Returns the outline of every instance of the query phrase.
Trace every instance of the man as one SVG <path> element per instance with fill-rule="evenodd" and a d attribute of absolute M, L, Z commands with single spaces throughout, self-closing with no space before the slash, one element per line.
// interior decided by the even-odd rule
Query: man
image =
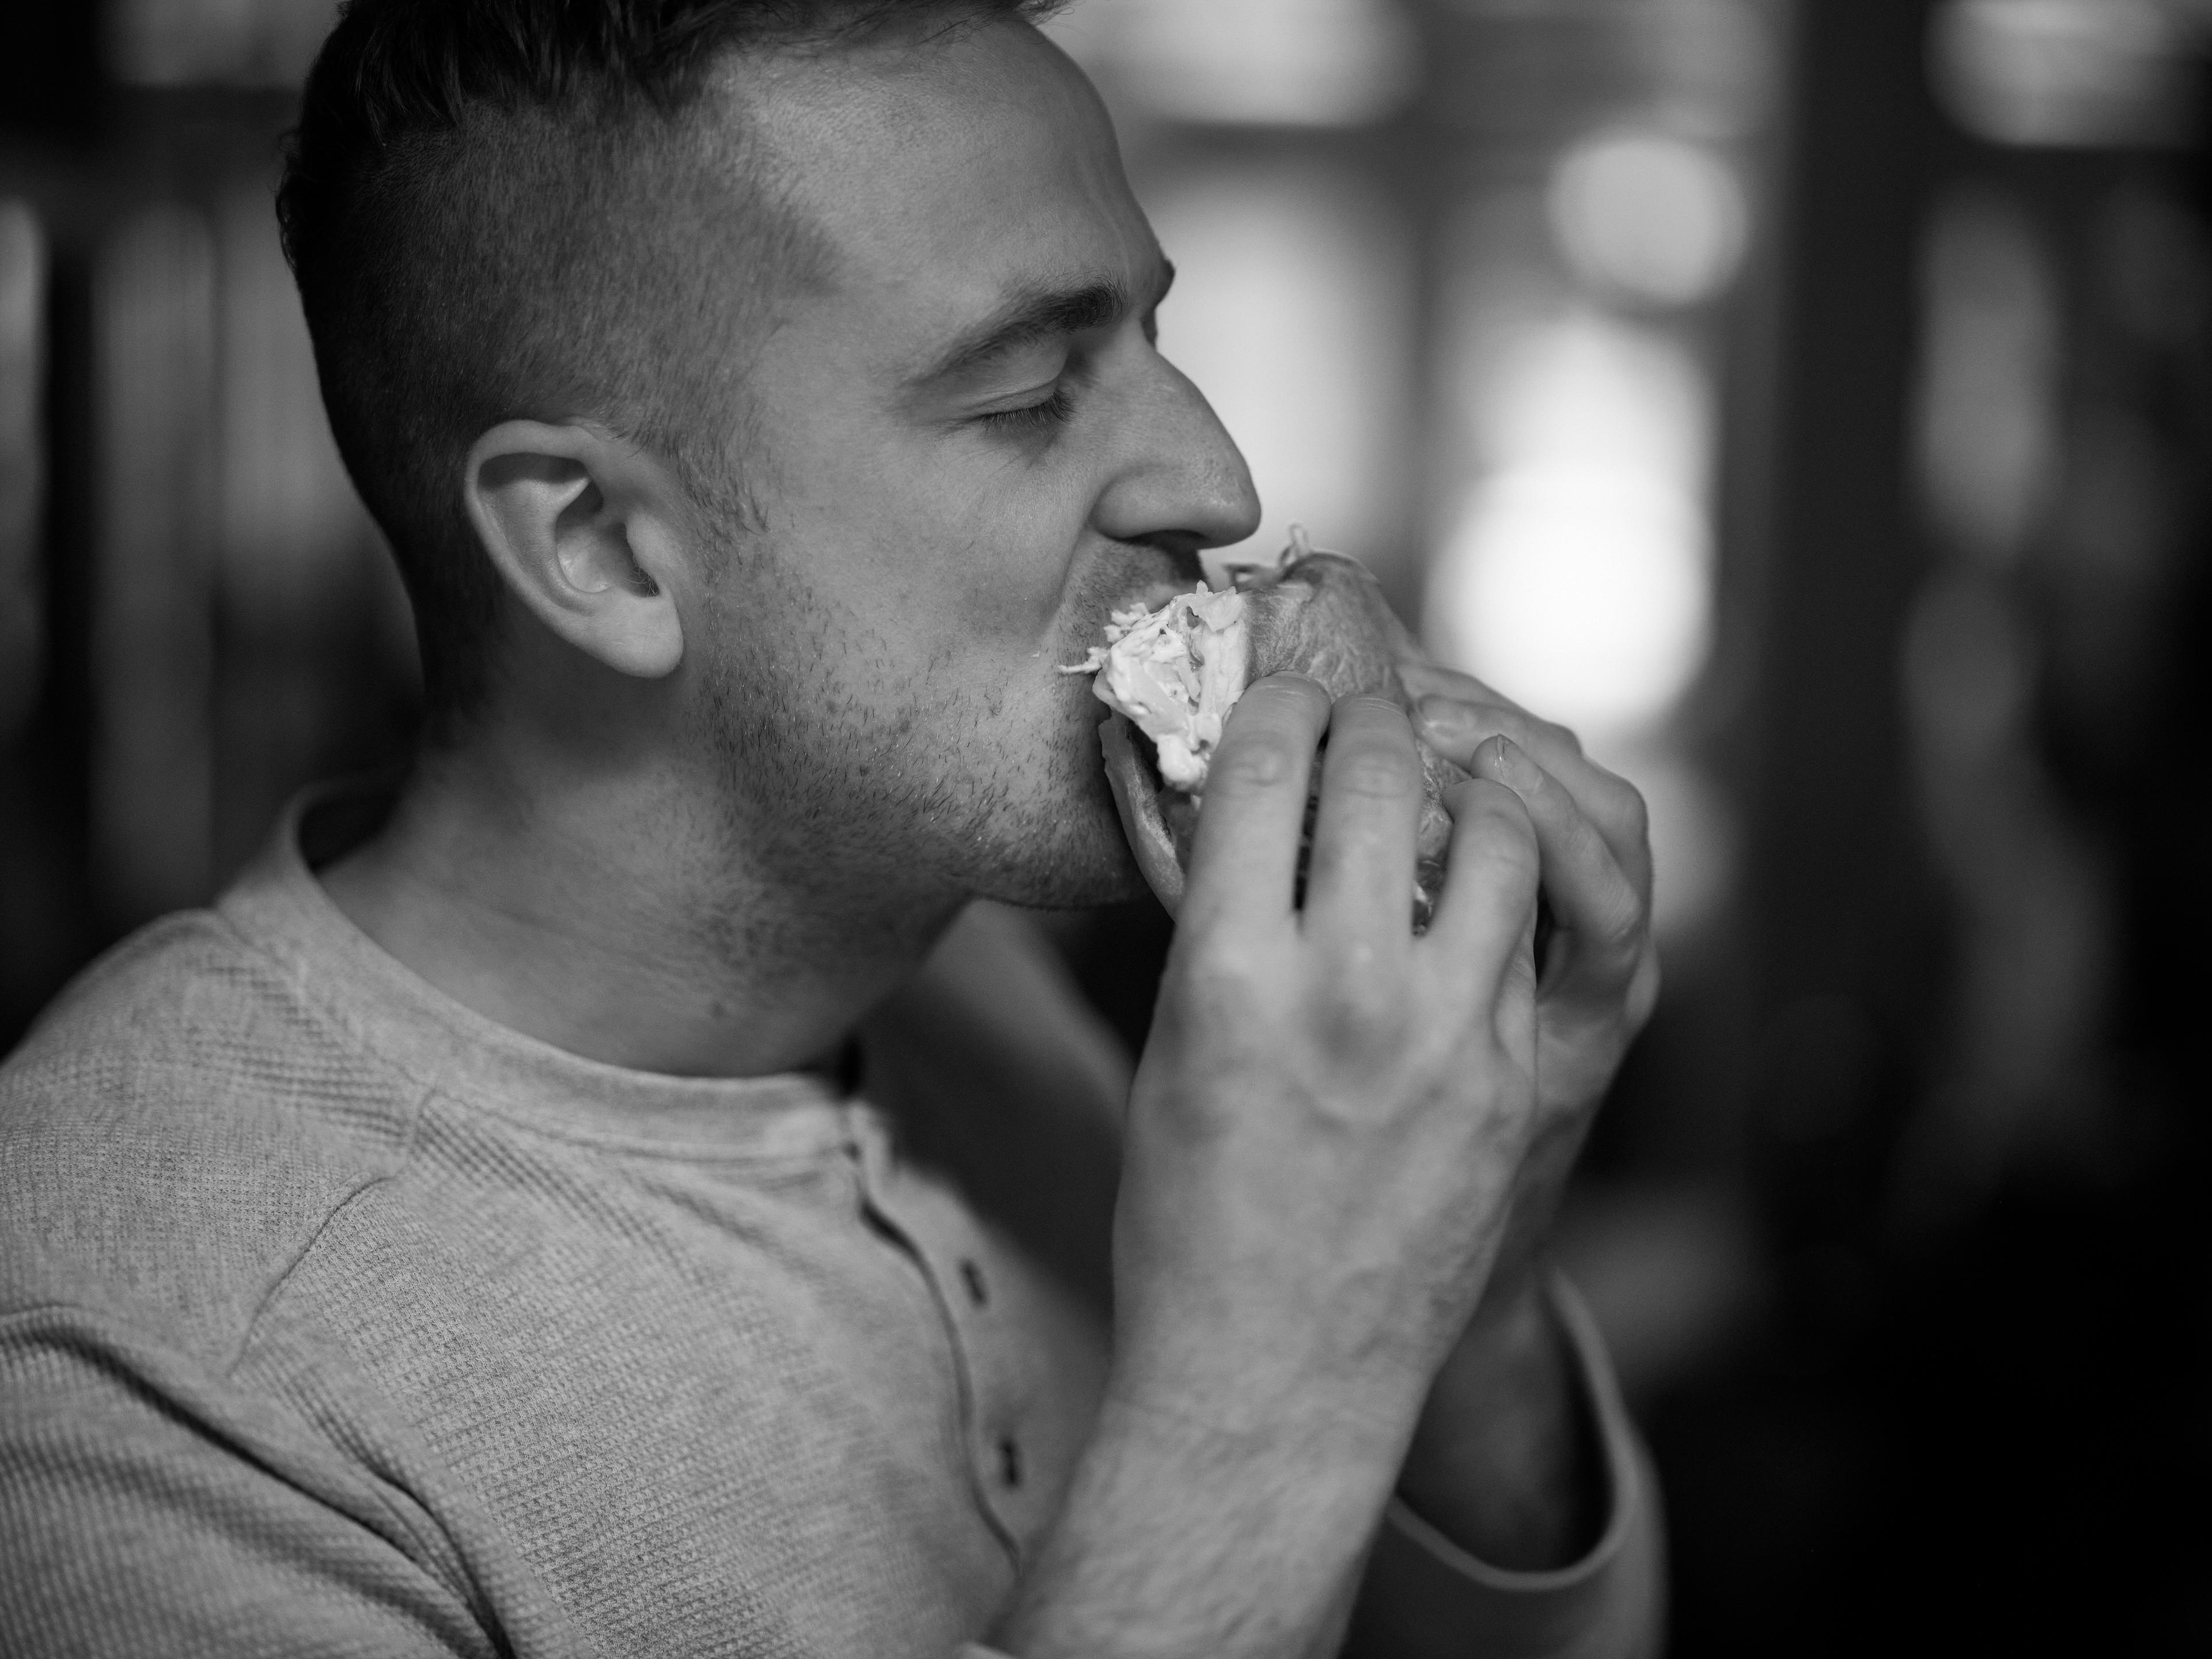
<path fill-rule="evenodd" d="M 1640 805 L 1557 732 L 1443 673 L 1421 707 L 1429 739 L 1466 763 L 1447 893 L 1425 937 L 1405 929 L 1420 774 L 1405 716 L 1282 676 L 1248 692 L 1222 739 L 1152 1038 L 1132 1079 L 1014 911 L 1133 893 L 1078 661 L 1111 608 L 1191 583 L 1199 550 L 1250 534 L 1257 508 L 1236 449 L 1153 339 L 1169 277 L 1091 89 L 1013 3 L 801 4 L 720 0 L 355 0 L 313 74 L 281 204 L 338 440 L 411 585 L 433 708 L 430 738 L 396 801 L 332 795 L 290 815 L 268 854 L 212 911 L 170 918 L 125 945 L 63 998 L 0 1079 L 1 1628 L 11 1654 L 732 1654 L 1304 1655 L 1652 1652 L 1658 1623 L 1655 1498 L 1589 1329 L 1542 1270 L 1541 1234 L 1587 1119 L 1653 994 Z M 1330 748 L 1303 911 L 1291 900 L 1308 770 L 1325 732 Z M 1531 955 L 1540 869 L 1559 927 L 1540 991 Z"/>

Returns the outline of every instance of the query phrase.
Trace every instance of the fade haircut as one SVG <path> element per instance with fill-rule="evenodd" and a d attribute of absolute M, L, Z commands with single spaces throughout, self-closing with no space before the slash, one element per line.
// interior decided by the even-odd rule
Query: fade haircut
<path fill-rule="evenodd" d="M 715 402 L 730 355 L 781 290 L 823 276 L 830 252 L 781 189 L 775 159 L 733 122 L 697 118 L 708 100 L 733 96 L 713 73 L 732 53 L 834 50 L 901 24 L 957 26 L 998 16 L 1041 17 L 1054 0 L 348 0 L 307 77 L 299 124 L 288 137 L 277 215 L 313 340 L 324 398 L 341 456 L 397 558 L 416 619 L 431 734 L 447 736 L 482 697 L 500 584 L 463 506 L 464 457 L 480 434 L 506 418 L 587 418 L 672 459 L 689 487 L 711 495 L 722 476 L 721 443 L 742 412 Z"/>

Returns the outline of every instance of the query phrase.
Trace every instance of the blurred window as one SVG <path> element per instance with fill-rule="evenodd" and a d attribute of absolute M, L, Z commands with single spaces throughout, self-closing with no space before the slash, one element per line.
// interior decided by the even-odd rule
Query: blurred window
<path fill-rule="evenodd" d="M 1178 169 L 1147 194 L 1153 227 L 1178 264 L 1177 286 L 1162 310 L 1162 349 L 1209 398 L 1250 465 L 1266 512 L 1254 546 L 1281 546 L 1294 520 L 1304 522 L 1324 544 L 1385 557 L 1406 534 L 1412 389 L 1409 372 L 1413 250 L 1405 216 L 1370 191 L 1357 171 L 1329 162 L 1287 156 L 1270 161 L 1228 160 Z"/>

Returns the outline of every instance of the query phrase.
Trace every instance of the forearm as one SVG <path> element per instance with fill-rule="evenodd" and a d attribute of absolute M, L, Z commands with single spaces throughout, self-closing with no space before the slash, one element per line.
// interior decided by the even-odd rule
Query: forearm
<path fill-rule="evenodd" d="M 1469 1554 L 1508 1571 L 1540 1571 L 1568 1565 L 1589 1552 L 1603 1527 L 1606 1497 L 1601 1446 L 1572 1350 L 1545 1290 L 1546 1271 L 1533 1263 L 1491 1294 L 1434 1382 L 1398 1485 L 1400 1494 L 1414 1512 Z"/>
<path fill-rule="evenodd" d="M 1366 1551 L 1388 1501 L 1402 1439 L 1358 1429 L 1300 1431 L 1285 1425 L 1236 1433 L 1109 1399 L 1063 1509 L 994 1632 L 992 1646 L 1025 1659 L 1208 1654 L 1227 1659 L 1315 1659 L 1337 1651 Z"/>

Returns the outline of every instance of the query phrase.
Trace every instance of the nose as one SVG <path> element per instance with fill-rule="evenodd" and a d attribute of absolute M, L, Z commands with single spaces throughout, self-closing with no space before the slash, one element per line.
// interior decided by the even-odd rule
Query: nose
<path fill-rule="evenodd" d="M 1155 357 L 1143 389 L 1126 410 L 1117 465 L 1093 512 L 1096 530 L 1114 540 L 1159 546 L 1184 556 L 1240 541 L 1255 533 L 1261 506 L 1243 456 L 1206 400 L 1192 382 L 1165 360 Z"/>

